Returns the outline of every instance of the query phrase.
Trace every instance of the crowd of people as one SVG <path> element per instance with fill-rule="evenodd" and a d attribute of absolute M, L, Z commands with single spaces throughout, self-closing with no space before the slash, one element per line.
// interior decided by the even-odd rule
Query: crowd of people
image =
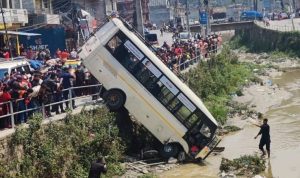
<path fill-rule="evenodd" d="M 0 117 L 13 112 L 18 112 L 14 117 L 14 122 L 17 124 L 25 123 L 36 111 L 39 111 L 40 106 L 45 105 L 45 113 L 46 117 L 50 117 L 53 113 L 58 114 L 64 112 L 70 107 L 75 108 L 75 101 L 71 98 L 87 94 L 95 94 L 99 88 L 93 87 L 88 90 L 78 89 L 69 89 L 73 87 L 98 84 L 98 82 L 88 71 L 82 64 L 74 66 L 66 66 L 67 59 L 72 59 L 76 60 L 78 57 L 75 49 L 70 51 L 57 49 L 56 54 L 52 57 L 49 49 L 35 51 L 31 49 L 25 50 L 21 46 L 20 51 L 22 55 L 29 59 L 31 66 L 35 70 L 28 73 L 24 72 L 12 71 L 10 74 L 6 73 L 3 79 L 0 79 Z M 206 58 L 212 53 L 216 53 L 218 48 L 222 43 L 222 39 L 221 35 L 211 35 L 204 38 L 197 34 L 193 40 L 183 41 L 175 39 L 173 44 L 169 46 L 166 42 L 156 51 L 162 60 L 175 74 L 179 74 L 181 64 L 186 64 L 201 55 Z M 0 118 L 0 129 L 12 127 L 11 116 Z M 65 102 L 50 106 L 46 106 L 51 103 L 55 103 L 61 101 Z M 19 113 L 27 109 L 32 109 L 32 111 L 24 112 Z M 66 100 L 72 100 L 72 102 L 64 101 Z M 12 101 L 12 108 L 9 101 Z M 4 54 L 2 50 L 0 54 Z"/>
<path fill-rule="evenodd" d="M 57 114 L 62 113 L 71 107 L 74 108 L 76 107 L 74 99 L 72 102 L 65 101 L 74 97 L 90 94 L 95 94 L 99 88 L 95 87 L 83 89 L 82 88 L 76 89 L 71 89 L 69 88 L 80 86 L 98 84 L 98 82 L 80 62 L 76 66 L 69 65 L 65 65 L 65 60 L 77 57 L 77 53 L 69 53 L 65 50 L 62 52 L 58 49 L 56 53 L 57 58 L 51 59 L 50 55 L 48 56 L 47 50 L 42 50 L 35 52 L 31 49 L 27 49 L 26 56 L 41 65 L 36 65 L 34 70 L 29 73 L 24 71 L 19 72 L 17 71 L 12 71 L 11 74 L 5 73 L 4 78 L 0 82 L 0 117 L 8 114 L 14 112 L 14 113 L 26 110 L 27 109 L 32 109 L 32 111 L 24 112 L 14 115 L 14 120 L 15 124 L 25 123 L 36 111 L 40 111 L 40 106 L 62 101 L 66 102 L 45 107 L 45 113 L 46 117 L 50 117 L 53 113 Z M 8 116 L 0 119 L 0 129 L 12 127 L 11 118 L 12 117 Z M 13 108 L 11 108 L 9 101 L 12 101 Z"/>
<path fill-rule="evenodd" d="M 199 35 L 195 35 L 195 39 L 193 40 L 189 40 L 184 42 L 177 39 L 174 39 L 174 43 L 172 45 L 168 45 L 165 41 L 161 47 L 157 49 L 157 53 L 160 57 L 163 62 L 175 73 L 178 74 L 181 69 L 181 65 L 184 64 L 189 64 L 189 61 L 192 61 L 195 57 L 199 57 L 200 56 L 205 58 L 209 57 L 209 55 L 213 53 L 217 53 L 217 49 L 222 45 L 222 38 L 221 34 L 217 35 L 210 35 L 205 38 L 204 38 Z"/>

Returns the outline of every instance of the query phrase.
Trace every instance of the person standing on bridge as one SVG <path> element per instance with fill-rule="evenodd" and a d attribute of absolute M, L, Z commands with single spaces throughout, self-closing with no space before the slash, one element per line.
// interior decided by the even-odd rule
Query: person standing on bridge
<path fill-rule="evenodd" d="M 256 126 L 260 127 L 260 130 L 258 134 L 254 138 L 256 139 L 260 134 L 261 136 L 260 142 L 259 144 L 259 148 L 262 152 L 263 153 L 262 156 L 265 156 L 265 151 L 263 147 L 265 146 L 263 145 L 266 145 L 267 155 L 268 153 L 268 158 L 270 158 L 270 142 L 271 144 L 270 135 L 270 126 L 268 124 L 268 119 L 264 119 L 263 121 L 263 125 L 260 126 L 255 124 Z"/>

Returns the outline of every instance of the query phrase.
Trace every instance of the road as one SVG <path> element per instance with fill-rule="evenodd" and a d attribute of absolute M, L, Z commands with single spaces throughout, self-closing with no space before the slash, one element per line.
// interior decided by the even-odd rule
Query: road
<path fill-rule="evenodd" d="M 172 40 L 173 33 L 165 32 L 164 32 L 162 36 L 159 30 L 153 30 L 151 31 L 150 32 L 150 33 L 154 33 L 157 34 L 159 45 L 160 46 L 162 46 L 165 41 L 166 41 L 168 45 L 172 45 L 173 43 L 173 38 Z"/>

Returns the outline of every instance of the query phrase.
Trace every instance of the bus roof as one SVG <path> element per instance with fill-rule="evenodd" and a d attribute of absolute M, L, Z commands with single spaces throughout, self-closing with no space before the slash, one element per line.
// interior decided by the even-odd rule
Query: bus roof
<path fill-rule="evenodd" d="M 168 68 L 149 48 L 145 46 L 145 45 L 142 41 L 137 38 L 135 34 L 127 29 L 121 20 L 117 18 L 113 18 L 112 21 L 117 27 L 131 39 L 148 58 L 153 58 L 158 60 L 151 61 L 171 80 L 190 100 L 216 125 L 218 125 L 217 121 L 215 119 L 211 114 L 197 95 L 183 82 L 170 70 Z M 178 85 L 175 84 L 180 84 Z"/>

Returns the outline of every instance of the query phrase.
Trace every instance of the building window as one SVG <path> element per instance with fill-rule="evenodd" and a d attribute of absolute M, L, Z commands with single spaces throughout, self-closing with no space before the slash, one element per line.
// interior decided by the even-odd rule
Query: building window
<path fill-rule="evenodd" d="M 8 5 L 6 0 L 1 0 L 2 6 L 4 8 L 8 8 Z"/>
<path fill-rule="evenodd" d="M 48 0 L 43 0 L 43 4 L 44 8 L 49 8 L 49 4 Z"/>

